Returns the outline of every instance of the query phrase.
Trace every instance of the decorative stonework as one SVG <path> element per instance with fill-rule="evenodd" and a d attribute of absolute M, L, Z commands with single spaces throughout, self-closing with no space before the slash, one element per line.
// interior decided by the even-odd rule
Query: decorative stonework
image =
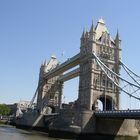
<path fill-rule="evenodd" d="M 99 19 L 98 23 L 97 24 L 95 29 L 92 22 L 90 31 L 85 33 L 84 30 L 81 38 L 80 57 L 80 73 L 79 98 L 78 98 L 81 108 L 88 110 L 94 110 L 97 99 L 100 99 L 103 103 L 104 109 L 107 110 L 115 109 L 119 109 L 119 90 L 107 77 L 101 70 L 97 64 L 92 59 L 92 52 L 95 52 L 96 54 L 101 60 L 104 64 L 116 73 L 119 74 L 119 62 L 118 64 L 120 57 L 120 40 L 118 32 L 114 41 L 108 31 L 104 21 L 103 19 Z M 103 98 L 107 98 L 106 103 L 106 105 L 104 105 L 105 99 Z"/>
<path fill-rule="evenodd" d="M 99 67 L 98 65 L 93 58 L 92 55 L 93 52 L 97 55 L 102 62 L 113 71 L 118 74 L 119 74 L 120 68 L 119 64 L 120 54 L 121 49 L 120 48 L 120 39 L 118 31 L 116 37 L 117 38 L 113 39 L 112 39 L 103 19 L 101 18 L 98 22 L 95 28 L 92 22 L 92 24 L 89 32 L 85 31 L 83 31 L 81 38 L 80 54 L 78 60 L 80 62 L 75 64 L 80 66 L 79 74 L 80 78 L 79 83 L 79 93 L 77 101 L 77 106 L 79 106 L 79 109 L 90 110 L 96 110 L 97 108 L 97 100 L 100 100 L 103 104 L 103 110 L 119 109 L 119 90 L 112 82 L 102 71 Z M 59 78 L 65 71 L 65 69 L 69 69 L 72 68 L 71 65 L 69 68 L 67 65 L 63 64 L 61 65 L 62 67 L 60 71 L 63 71 L 59 73 L 59 69 L 57 74 L 51 73 L 52 77 L 48 79 L 45 79 L 45 75 L 47 74 L 54 69 L 59 67 L 58 64 L 56 57 L 52 56 L 50 61 L 47 64 L 46 60 L 45 63 L 41 65 L 40 71 L 39 82 L 38 100 L 37 105 L 38 109 L 41 111 L 45 105 L 51 106 L 57 108 L 55 107 L 61 108 L 62 100 L 61 102 L 62 94 L 63 80 L 59 82 Z M 63 63 L 68 63 L 71 59 L 67 60 L 69 61 L 67 61 Z M 76 66 L 72 64 L 72 67 Z"/>
<path fill-rule="evenodd" d="M 39 86 L 37 102 L 37 108 L 41 113 L 46 107 L 50 107 L 56 111 L 57 108 L 60 108 L 61 104 L 61 99 L 60 101 L 62 94 L 62 87 L 63 83 L 58 81 L 59 76 L 55 76 L 49 79 L 45 79 L 45 74 L 46 74 L 53 69 L 58 66 L 58 62 L 56 58 L 57 57 L 52 56 L 50 61 L 47 64 L 46 60 L 45 63 L 41 65 L 40 71 L 39 82 Z"/>

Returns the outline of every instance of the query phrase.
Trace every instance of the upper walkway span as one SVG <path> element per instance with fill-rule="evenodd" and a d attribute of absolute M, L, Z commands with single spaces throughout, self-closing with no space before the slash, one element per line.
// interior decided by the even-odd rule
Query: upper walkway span
<path fill-rule="evenodd" d="M 70 58 L 66 61 L 55 68 L 50 71 L 51 72 L 45 73 L 47 74 L 43 77 L 46 79 L 49 79 L 63 73 L 64 72 L 70 69 L 71 68 L 72 68 L 78 65 L 80 60 L 80 53 L 76 55 L 71 58 Z"/>

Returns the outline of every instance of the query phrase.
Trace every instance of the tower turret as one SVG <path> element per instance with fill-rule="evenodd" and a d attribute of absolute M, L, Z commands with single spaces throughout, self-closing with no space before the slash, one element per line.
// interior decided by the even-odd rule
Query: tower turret
<path fill-rule="evenodd" d="M 45 69 L 47 68 L 47 60 L 45 60 L 44 63 L 41 64 L 40 69 L 39 77 L 39 81 L 42 80 L 43 77 L 45 73 Z"/>
<path fill-rule="evenodd" d="M 118 29 L 117 32 L 116 37 L 114 41 L 115 41 L 115 64 L 116 62 L 115 69 L 117 70 L 116 73 L 119 74 L 120 70 L 120 62 L 119 62 L 121 58 L 121 41 Z"/>
<path fill-rule="evenodd" d="M 83 32 L 81 38 L 81 46 L 84 44 L 85 40 L 85 29 L 83 29 Z"/>
<path fill-rule="evenodd" d="M 103 19 L 104 18 L 100 18 L 96 26 L 96 28 L 94 28 L 93 21 L 89 32 L 84 33 L 85 42 L 80 48 L 80 66 L 79 93 L 78 98 L 79 106 L 84 110 L 96 110 L 96 103 L 98 99 L 102 102 L 103 108 L 103 110 L 110 110 L 114 108 L 119 110 L 119 90 L 112 82 L 102 71 L 99 67 L 99 65 L 93 61 L 92 54 L 93 51 L 105 65 L 111 69 L 116 73 L 119 74 L 120 68 L 119 69 L 120 51 L 121 51 L 120 46 L 120 40 L 119 33 L 117 33 L 116 37 L 117 38 L 113 40 L 107 28 Z"/>
<path fill-rule="evenodd" d="M 119 36 L 119 31 L 117 29 L 117 32 L 115 40 L 115 44 L 117 48 L 120 48 L 121 43 L 120 34 Z"/>
<path fill-rule="evenodd" d="M 96 33 L 94 27 L 93 20 L 92 23 L 89 33 L 89 40 L 91 41 L 95 41 L 95 37 Z"/>
<path fill-rule="evenodd" d="M 60 92 L 61 92 L 61 89 L 57 90 L 56 86 L 57 86 L 59 85 L 54 85 L 58 83 L 56 82 L 59 77 L 60 76 L 56 76 L 48 79 L 45 78 L 46 74 L 50 72 L 50 71 L 58 66 L 58 62 L 55 56 L 53 55 L 52 55 L 50 60 L 47 63 L 46 59 L 43 64 L 41 64 L 39 76 L 38 91 L 37 104 L 37 108 L 39 112 L 42 112 L 44 107 L 45 107 L 46 104 L 50 104 L 56 107 L 57 109 L 58 105 L 58 101 L 59 102 L 59 106 L 60 108 L 61 100 L 59 100 L 59 97 L 62 97 L 57 93 L 60 93 L 62 95 Z M 50 101 L 54 100 L 53 101 L 53 102 Z M 61 84 L 60 85 L 61 87 Z"/>

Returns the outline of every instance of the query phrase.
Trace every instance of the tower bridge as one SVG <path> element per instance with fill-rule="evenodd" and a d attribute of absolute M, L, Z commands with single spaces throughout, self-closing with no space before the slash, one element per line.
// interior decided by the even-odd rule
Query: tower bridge
<path fill-rule="evenodd" d="M 118 87 L 110 80 L 109 79 L 102 70 L 97 63 L 95 64 L 93 56 L 93 52 L 98 55 L 101 60 L 102 61 L 112 69 L 113 69 L 115 73 L 119 74 L 119 70 L 120 64 L 119 62 L 120 58 L 120 50 L 121 52 L 120 43 L 121 41 L 119 37 L 119 36 L 118 32 L 114 41 L 108 31 L 104 21 L 103 19 L 100 19 L 97 24 L 96 28 L 94 28 L 93 22 L 90 31 L 88 32 L 83 31 L 83 33 L 81 37 L 81 42 L 80 53 L 74 56 L 63 63 L 62 64 L 58 64 L 57 60 L 55 57 L 51 58 L 51 61 L 47 64 L 42 65 L 41 67 L 39 85 L 41 88 L 42 84 L 40 84 L 42 80 L 49 83 L 44 83 L 42 91 L 38 91 L 38 108 L 40 112 L 43 107 L 43 102 L 47 103 L 49 99 L 48 98 L 49 93 L 48 91 L 47 93 L 48 87 L 50 91 L 51 85 L 60 86 L 60 82 L 62 87 L 64 81 L 71 79 L 77 76 L 81 77 L 80 78 L 79 85 L 79 93 L 77 101 L 78 103 L 79 108 L 84 109 L 91 110 L 96 107 L 95 106 L 97 99 L 100 99 L 103 103 L 104 101 L 104 92 L 106 92 L 106 105 L 103 107 L 108 110 L 112 108 L 119 109 L 119 93 L 120 91 Z M 60 94 L 62 97 L 62 93 L 60 93 L 58 98 L 53 96 L 51 98 L 55 98 L 54 102 L 59 102 L 59 107 L 61 106 L 60 99 Z M 69 72 L 66 71 L 78 65 L 79 67 L 72 71 Z M 60 91 L 52 91 L 54 95 L 55 93 Z M 47 98 L 47 101 L 46 99 L 44 100 L 43 98 Z M 63 74 L 64 72 L 68 72 L 67 73 Z M 42 93 L 43 93 L 43 97 L 42 98 Z M 58 89 L 60 88 L 56 88 L 56 90 Z M 113 103 L 113 105 L 110 104 Z M 106 89 L 104 88 L 107 87 Z"/>
<path fill-rule="evenodd" d="M 48 63 L 46 62 L 42 64 L 40 70 L 38 86 L 34 96 L 31 102 L 30 107 L 31 107 L 33 103 L 36 96 L 37 96 L 37 110 L 41 115 L 40 120 L 44 114 L 46 122 L 42 125 L 45 125 L 47 121 L 49 125 L 49 133 L 50 135 L 57 131 L 64 132 L 71 132 L 79 134 L 101 134 L 118 135 L 137 136 L 138 132 L 135 126 L 135 119 L 140 119 L 140 110 L 120 110 L 120 94 L 126 94 L 136 100 L 140 100 L 139 94 L 140 90 L 139 76 L 122 63 L 120 54 L 121 50 L 121 41 L 118 31 L 114 40 L 113 38 L 112 38 L 107 28 L 103 19 L 100 18 L 95 28 L 93 22 L 89 31 L 83 31 L 81 38 L 80 53 L 74 56 L 63 63 L 59 64 L 55 56 L 53 56 Z M 63 108 L 62 103 L 62 99 L 64 82 L 73 78 L 79 76 L 79 89 L 78 98 L 72 105 L 67 108 Z M 134 82 L 131 82 L 121 77 L 120 71 L 122 67 Z M 97 99 L 101 101 L 103 105 L 103 111 L 99 111 Z M 51 115 L 51 123 L 48 121 Z M 55 119 L 52 118 L 54 112 Z M 113 130 L 111 129 L 113 124 Z M 70 70 L 73 68 L 75 70 Z M 106 126 L 105 128 L 102 126 Z"/>

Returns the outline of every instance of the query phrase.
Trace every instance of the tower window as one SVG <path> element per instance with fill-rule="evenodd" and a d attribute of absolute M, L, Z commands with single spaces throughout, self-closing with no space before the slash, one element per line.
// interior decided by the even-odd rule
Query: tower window
<path fill-rule="evenodd" d="M 103 78 L 102 85 L 105 86 L 105 80 Z"/>
<path fill-rule="evenodd" d="M 110 82 L 110 88 L 112 88 L 112 82 Z"/>

